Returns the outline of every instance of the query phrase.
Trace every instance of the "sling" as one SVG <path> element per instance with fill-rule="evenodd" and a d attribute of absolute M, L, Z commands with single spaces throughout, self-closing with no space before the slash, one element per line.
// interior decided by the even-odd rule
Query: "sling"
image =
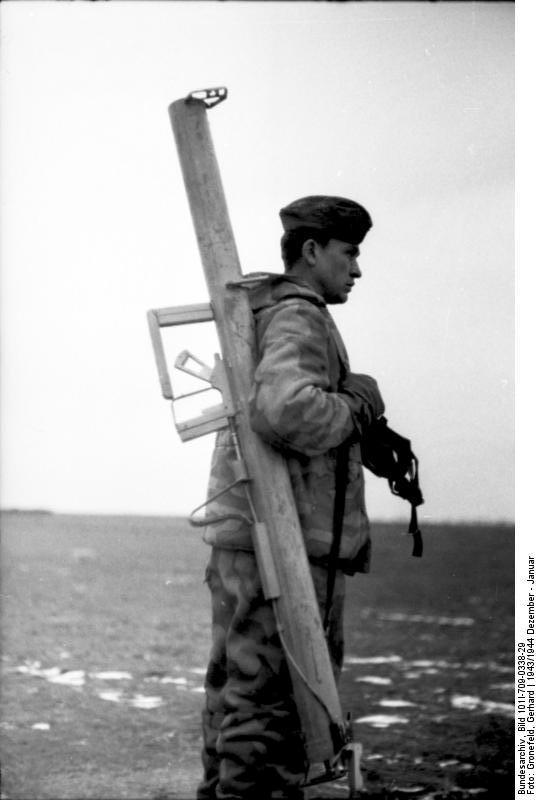
<path fill-rule="evenodd" d="M 338 566 L 344 520 L 349 464 L 350 444 L 346 441 L 338 449 L 336 459 L 335 482 L 335 494 L 333 514 L 333 537 L 327 565 L 327 589 L 325 610 L 323 624 L 325 632 L 327 634 L 329 623 L 329 617 L 332 605 L 336 573 Z"/>

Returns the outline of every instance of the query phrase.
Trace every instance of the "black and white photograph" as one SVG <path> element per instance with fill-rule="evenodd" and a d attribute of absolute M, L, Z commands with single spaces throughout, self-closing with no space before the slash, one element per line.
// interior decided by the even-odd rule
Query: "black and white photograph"
<path fill-rule="evenodd" d="M 517 100 L 520 178 L 515 195 L 515 28 L 517 33 L 517 81 L 528 74 L 528 42 L 536 21 L 526 2 L 491 1 L 229 0 L 7 0 L 0 5 L 1 197 L 1 636 L 0 747 L 2 800 L 403 800 L 502 800 L 534 794 L 534 562 L 532 492 L 534 313 L 527 246 L 534 225 L 521 190 L 534 182 L 534 124 L 518 117 L 532 91 Z M 515 398 L 526 404 L 517 417 L 517 499 L 515 515 Z"/>

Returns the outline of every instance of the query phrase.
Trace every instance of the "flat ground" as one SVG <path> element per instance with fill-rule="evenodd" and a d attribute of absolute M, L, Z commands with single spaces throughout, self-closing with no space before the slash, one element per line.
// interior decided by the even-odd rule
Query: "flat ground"
<path fill-rule="evenodd" d="M 200 772 L 199 714 L 203 701 L 203 676 L 210 636 L 208 593 L 203 581 L 208 549 L 182 519 L 160 518 L 92 517 L 7 512 L 2 518 L 3 669 L 1 730 L 4 798 L 11 800 L 143 800 L 192 800 Z M 473 797 L 509 800 L 513 795 L 513 529 L 502 526 L 427 526 L 424 559 L 410 558 L 411 543 L 396 525 L 374 525 L 375 548 L 372 574 L 348 580 L 346 668 L 341 683 L 342 706 L 350 712 L 365 753 L 363 764 L 369 797 L 468 800 Z M 311 797 L 346 797 L 346 787 L 335 784 L 311 791 Z"/>

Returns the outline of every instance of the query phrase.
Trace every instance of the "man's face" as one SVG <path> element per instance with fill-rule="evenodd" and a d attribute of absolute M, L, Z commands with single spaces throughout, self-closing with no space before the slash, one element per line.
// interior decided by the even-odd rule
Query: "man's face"
<path fill-rule="evenodd" d="M 337 239 L 330 239 L 325 247 L 315 243 L 315 262 L 311 268 L 311 276 L 314 287 L 327 303 L 332 304 L 345 303 L 356 279 L 362 277 L 357 261 L 359 250 L 357 245 Z"/>

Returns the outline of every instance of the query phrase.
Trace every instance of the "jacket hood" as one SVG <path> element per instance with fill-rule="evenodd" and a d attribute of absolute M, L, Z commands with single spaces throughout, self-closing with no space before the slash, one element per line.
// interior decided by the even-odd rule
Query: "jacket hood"
<path fill-rule="evenodd" d="M 269 273 L 251 273 L 244 276 L 244 284 L 241 280 L 243 286 L 248 289 L 251 308 L 254 313 L 258 312 L 263 309 L 271 307 L 284 300 L 295 298 L 305 299 L 321 308 L 326 306 L 324 299 L 307 284 L 296 277 L 287 274 Z"/>

